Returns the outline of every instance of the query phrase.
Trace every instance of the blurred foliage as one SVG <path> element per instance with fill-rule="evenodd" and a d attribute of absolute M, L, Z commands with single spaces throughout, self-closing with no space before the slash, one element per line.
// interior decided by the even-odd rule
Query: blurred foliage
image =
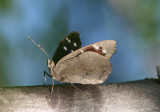
<path fill-rule="evenodd" d="M 153 42 L 157 41 L 158 38 L 157 33 L 159 25 L 159 21 L 156 18 L 157 13 L 158 9 L 158 0 L 136 0 L 132 1 L 128 0 L 123 0 L 119 1 L 113 0 L 114 1 L 109 0 L 109 4 L 110 3 L 113 5 L 117 12 L 121 14 L 128 22 L 129 25 L 130 23 L 131 28 L 134 28 L 136 34 L 142 35 L 140 36 L 145 40 L 149 42 Z"/>
<path fill-rule="evenodd" d="M 157 2 L 159 1 L 155 0 L 154 1 L 150 2 L 152 1 L 146 1 L 145 0 L 146 4 L 143 3 L 145 2 L 140 2 L 140 8 L 138 8 L 137 13 L 135 16 L 136 23 L 135 21 L 136 28 L 135 28 L 137 32 L 141 32 L 139 33 L 143 35 L 141 37 L 145 38 L 148 41 L 155 41 L 153 42 L 157 41 L 158 38 L 157 33 L 159 25 L 158 23 L 159 23 L 156 19 L 157 6 Z M 144 6 L 145 4 L 147 6 Z M 147 3 L 148 2 L 150 3 Z"/>
<path fill-rule="evenodd" d="M 0 83 L 0 87 L 4 85 L 9 84 L 9 79 L 7 77 L 7 72 L 6 74 L 7 69 L 10 69 L 5 66 L 6 56 L 7 54 L 8 56 L 9 51 L 9 47 L 7 42 L 5 38 L 1 35 L 0 36 L 0 81 L 1 79 Z"/>
<path fill-rule="evenodd" d="M 64 37 L 65 36 L 68 34 L 69 24 L 69 11 L 67 7 L 64 5 L 66 4 L 62 5 L 55 16 L 53 16 L 53 18 L 51 20 L 51 27 L 48 31 L 44 32 L 44 35 L 47 37 L 44 39 L 48 40 L 45 42 L 47 42 L 45 46 L 48 46 L 50 48 L 49 52 L 50 50 L 52 54 L 52 56 L 54 52 L 60 42 Z"/>
<path fill-rule="evenodd" d="M 7 41 L 3 35 L 3 32 L 1 32 L 0 35 L 0 81 L 1 79 L 0 83 L 0 87 L 4 86 L 5 85 L 9 84 L 9 82 L 10 82 L 8 77 L 7 76 L 7 70 L 10 69 L 6 67 L 6 62 L 7 64 L 6 59 L 7 61 L 6 56 L 7 54 L 8 56 L 10 51 L 9 44 L 8 45 Z M 7 0 L 0 0 L 0 12 L 3 13 L 4 13 L 10 9 L 12 2 L 13 1 Z"/>
<path fill-rule="evenodd" d="M 0 9 L 4 11 L 4 10 L 8 10 L 12 3 L 12 1 L 10 0 L 0 0 Z"/>

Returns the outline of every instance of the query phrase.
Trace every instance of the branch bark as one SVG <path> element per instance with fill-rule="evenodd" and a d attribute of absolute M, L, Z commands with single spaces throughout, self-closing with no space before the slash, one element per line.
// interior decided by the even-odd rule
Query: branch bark
<path fill-rule="evenodd" d="M 80 91 L 71 85 L 63 85 L 55 86 L 54 89 L 53 93 L 50 93 L 49 87 L 51 88 L 51 86 L 46 86 L 26 87 L 1 88 L 0 89 L 0 112 L 160 112 L 160 84 L 159 80 L 148 79 L 139 81 L 132 82 L 120 83 L 116 84 L 98 85 L 74 85 L 82 91 Z"/>

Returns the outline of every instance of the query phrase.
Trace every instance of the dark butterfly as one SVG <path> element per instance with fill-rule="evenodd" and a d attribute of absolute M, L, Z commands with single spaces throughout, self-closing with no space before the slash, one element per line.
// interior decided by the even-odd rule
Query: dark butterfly
<path fill-rule="evenodd" d="M 80 36 L 78 32 L 72 32 L 62 40 L 57 49 L 52 59 L 48 59 L 48 65 L 51 75 L 50 75 L 46 72 L 44 72 L 44 76 L 46 74 L 54 79 L 55 79 L 61 82 L 77 83 L 84 84 L 98 84 L 102 83 L 107 80 L 107 79 L 112 71 L 112 65 L 110 61 L 110 60 L 112 56 L 116 51 L 116 46 L 117 42 L 113 40 L 106 40 L 89 45 L 81 48 L 81 43 Z M 36 45 L 40 47 L 42 51 L 43 51 L 48 55 L 43 49 L 41 46 L 36 44 Z M 31 38 L 30 39 L 35 43 Z"/>

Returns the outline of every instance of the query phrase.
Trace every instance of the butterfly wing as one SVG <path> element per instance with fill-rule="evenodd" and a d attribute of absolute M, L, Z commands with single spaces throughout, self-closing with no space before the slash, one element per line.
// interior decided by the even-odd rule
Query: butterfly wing
<path fill-rule="evenodd" d="M 103 41 L 96 43 L 90 45 L 79 49 L 72 53 L 71 53 L 60 60 L 56 66 L 56 67 L 54 70 L 55 74 L 54 76 L 58 81 L 65 82 L 77 83 L 86 84 L 98 84 L 102 83 L 107 80 L 107 79 L 112 71 L 112 65 L 110 61 L 111 58 L 116 51 L 116 46 L 117 42 L 113 40 L 106 40 L 104 41 Z"/>
<path fill-rule="evenodd" d="M 59 45 L 56 50 L 52 59 L 55 63 L 56 64 L 57 64 L 59 60 L 68 54 L 80 48 L 81 48 L 82 43 L 80 38 L 80 34 L 77 32 L 72 32 L 64 38 Z"/>

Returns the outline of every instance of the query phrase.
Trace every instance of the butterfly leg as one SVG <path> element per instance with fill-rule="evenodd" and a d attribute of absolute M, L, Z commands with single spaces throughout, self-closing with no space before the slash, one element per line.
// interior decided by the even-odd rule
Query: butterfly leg
<path fill-rule="evenodd" d="M 80 91 L 82 90 L 80 89 L 73 84 L 70 80 L 70 79 L 66 77 L 69 81 L 73 87 Z"/>
<path fill-rule="evenodd" d="M 44 72 L 44 86 L 46 82 L 46 75 L 52 78 L 52 76 L 45 71 Z"/>
<path fill-rule="evenodd" d="M 59 80 L 63 82 L 65 79 L 69 79 L 68 80 L 74 88 L 79 89 L 77 90 L 82 91 L 74 85 L 73 84 L 71 80 L 67 77 L 64 76 Z"/>
<path fill-rule="evenodd" d="M 52 83 L 51 94 L 53 92 L 54 84 L 54 79 L 52 77 Z"/>
<path fill-rule="evenodd" d="M 51 79 L 52 77 L 52 83 L 51 94 L 53 92 L 54 82 L 54 78 L 53 80 L 52 75 L 48 74 L 45 70 L 44 73 L 44 86 L 46 82 L 46 75 L 50 77 Z"/>

